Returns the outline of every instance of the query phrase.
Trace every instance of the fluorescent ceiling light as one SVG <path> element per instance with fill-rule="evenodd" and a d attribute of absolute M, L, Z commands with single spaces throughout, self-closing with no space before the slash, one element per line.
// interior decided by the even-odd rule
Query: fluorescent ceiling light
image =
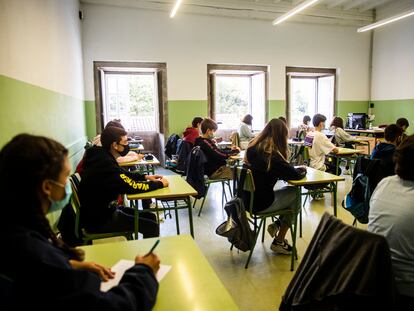
<path fill-rule="evenodd" d="M 275 19 L 272 23 L 274 25 L 276 25 L 284 21 L 294 15 L 298 13 L 312 5 L 319 1 L 320 0 L 308 0 L 306 1 L 305 1 L 291 10 Z"/>
<path fill-rule="evenodd" d="M 414 9 L 411 10 L 394 16 L 393 16 L 379 21 L 375 23 L 362 27 L 357 30 L 359 32 L 364 32 L 375 28 L 380 27 L 387 24 L 397 21 L 410 16 L 414 15 Z"/>
<path fill-rule="evenodd" d="M 177 0 L 170 14 L 170 18 L 172 18 L 176 15 L 176 11 L 177 12 L 179 7 L 181 4 L 182 0 Z"/>

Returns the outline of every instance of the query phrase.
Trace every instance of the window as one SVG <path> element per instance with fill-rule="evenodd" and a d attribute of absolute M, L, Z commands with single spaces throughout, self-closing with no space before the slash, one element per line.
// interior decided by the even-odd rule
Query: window
<path fill-rule="evenodd" d="M 323 69 L 299 68 L 287 67 L 287 106 L 286 108 L 288 120 L 290 127 L 296 127 L 302 123 L 303 116 L 308 115 L 312 118 L 317 113 L 324 114 L 327 118 L 327 124 L 329 124 L 335 114 L 335 108 L 334 104 L 335 98 L 335 69 Z"/>
<path fill-rule="evenodd" d="M 112 73 L 105 73 L 105 86 L 103 100 L 104 124 L 114 119 L 119 119 L 127 131 L 158 131 L 158 103 L 156 88 L 156 80 L 155 73 L 114 74 Z"/>
<path fill-rule="evenodd" d="M 162 63 L 140 63 L 118 62 L 94 62 L 95 70 L 95 86 L 97 121 L 97 131 L 100 132 L 103 128 L 105 124 L 114 119 L 119 119 L 128 132 L 140 132 L 145 131 L 162 132 L 166 125 L 166 65 Z"/>
<path fill-rule="evenodd" d="M 260 130 L 264 128 L 267 111 L 267 89 L 266 85 L 267 79 L 267 66 L 212 65 L 208 65 L 209 78 L 209 115 L 218 123 L 219 129 L 237 129 L 242 118 L 247 114 L 251 114 L 253 117 L 252 130 Z"/>

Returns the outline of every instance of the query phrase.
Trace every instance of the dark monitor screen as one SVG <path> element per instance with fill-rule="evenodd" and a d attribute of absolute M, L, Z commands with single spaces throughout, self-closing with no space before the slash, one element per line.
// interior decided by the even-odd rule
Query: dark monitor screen
<path fill-rule="evenodd" d="M 366 125 L 366 114 L 364 113 L 349 113 L 348 116 L 348 128 L 353 129 L 365 129 Z"/>

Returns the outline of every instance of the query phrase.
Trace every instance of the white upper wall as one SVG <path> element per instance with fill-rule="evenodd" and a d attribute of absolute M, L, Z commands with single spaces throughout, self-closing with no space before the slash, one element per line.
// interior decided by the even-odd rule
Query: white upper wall
<path fill-rule="evenodd" d="M 82 34 L 84 58 L 85 99 L 94 99 L 93 82 L 93 61 L 151 61 L 167 63 L 168 95 L 169 100 L 200 99 L 207 99 L 207 63 L 230 63 L 270 65 L 270 99 L 285 99 L 285 66 L 292 66 L 339 68 L 338 100 L 368 100 L 369 92 L 369 34 L 358 34 L 355 27 L 327 26 L 308 24 L 286 23 L 274 28 L 270 22 L 198 15 L 182 14 L 178 13 L 174 19 L 170 19 L 167 12 L 153 11 L 100 5 L 84 4 L 82 8 L 84 13 L 82 24 Z"/>
<path fill-rule="evenodd" d="M 372 100 L 379 100 L 404 99 L 414 99 L 414 18 L 413 16 L 379 28 L 374 33 L 373 56 L 372 87 Z"/>
<path fill-rule="evenodd" d="M 79 4 L 77 0 L 0 0 L 0 74 L 10 77 L 51 90 L 81 99 L 84 99 L 83 80 L 83 74 L 80 23 L 78 16 Z"/>

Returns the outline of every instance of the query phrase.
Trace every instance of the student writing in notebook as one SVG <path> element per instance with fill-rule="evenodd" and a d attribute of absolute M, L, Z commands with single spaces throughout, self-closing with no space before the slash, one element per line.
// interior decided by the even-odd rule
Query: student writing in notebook
<path fill-rule="evenodd" d="M 160 259 L 152 253 L 144 257 L 137 256 L 133 267 L 126 271 L 119 285 L 104 293 L 100 291 L 101 280 L 107 280 L 114 277 L 113 273 L 107 268 L 92 262 L 83 262 L 84 254 L 81 250 L 68 247 L 52 230 L 45 214 L 59 210 L 70 201 L 71 189 L 68 179 L 71 169 L 68 158 L 68 150 L 58 142 L 44 137 L 22 134 L 13 138 L 0 152 L 0 188 L 2 217 L 0 219 L 0 242 L 3 250 L 0 259 L 0 310 L 124 310 L 151 310 L 154 305 L 158 289 L 158 285 L 155 275 L 159 268 Z"/>

